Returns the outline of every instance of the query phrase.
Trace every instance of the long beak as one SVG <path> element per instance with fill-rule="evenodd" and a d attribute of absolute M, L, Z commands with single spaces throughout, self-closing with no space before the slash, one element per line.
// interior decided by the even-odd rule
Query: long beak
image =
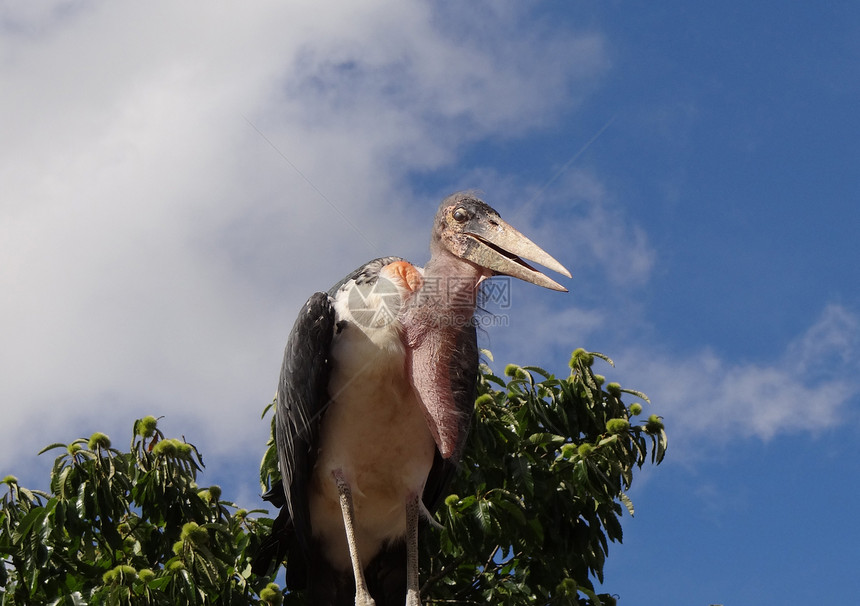
<path fill-rule="evenodd" d="M 467 233 L 468 245 L 463 257 L 481 266 L 492 270 L 499 274 L 511 276 L 549 289 L 566 292 L 566 288 L 524 262 L 523 258 L 530 260 L 567 277 L 571 277 L 570 272 L 555 259 L 514 228 L 498 217 L 494 217 L 493 224 L 482 222 Z"/>

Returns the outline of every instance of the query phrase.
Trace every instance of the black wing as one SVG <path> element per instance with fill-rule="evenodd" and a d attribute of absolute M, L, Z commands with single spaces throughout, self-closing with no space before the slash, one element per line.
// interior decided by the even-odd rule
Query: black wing
<path fill-rule="evenodd" d="M 329 400 L 327 389 L 330 371 L 330 352 L 336 320 L 331 300 L 326 293 L 315 293 L 303 306 L 288 338 L 278 384 L 275 433 L 281 479 L 262 497 L 281 509 L 274 522 L 271 534 L 263 540 L 252 563 L 252 571 L 259 575 L 267 574 L 274 560 L 276 567 L 288 554 L 287 583 L 293 590 L 305 586 L 310 554 L 311 526 L 308 502 L 308 487 L 316 455 L 320 420 Z"/>
<path fill-rule="evenodd" d="M 353 271 L 331 288 L 328 293 L 315 293 L 302 308 L 289 336 L 279 379 L 275 430 L 282 480 L 274 484 L 263 498 L 281 509 L 274 522 L 271 534 L 262 541 L 252 564 L 253 573 L 261 575 L 268 573 L 273 561 L 278 565 L 288 553 L 287 585 L 296 590 L 305 586 L 309 559 L 313 558 L 307 488 L 316 458 L 320 421 L 329 401 L 327 388 L 330 374 L 330 351 L 336 323 L 332 300 L 340 288 L 352 280 L 359 284 L 375 280 L 381 268 L 390 263 L 402 260 L 398 257 L 385 257 L 372 260 Z"/>
<path fill-rule="evenodd" d="M 336 323 L 335 313 L 329 295 L 316 292 L 304 305 L 291 331 L 285 351 L 278 387 L 276 418 L 276 440 L 287 508 L 299 546 L 305 555 L 309 552 L 311 533 L 310 516 L 308 504 L 308 486 L 316 456 L 320 418 L 329 402 L 328 385 L 330 370 L 330 351 Z"/>

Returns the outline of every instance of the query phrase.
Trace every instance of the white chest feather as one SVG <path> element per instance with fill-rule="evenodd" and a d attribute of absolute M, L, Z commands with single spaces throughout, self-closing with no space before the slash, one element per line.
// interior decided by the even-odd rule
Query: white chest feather
<path fill-rule="evenodd" d="M 367 563 L 386 541 L 404 536 L 406 530 L 405 503 L 409 495 L 421 494 L 432 464 L 435 446 L 421 407 L 406 371 L 405 352 L 397 321 L 372 328 L 349 322 L 335 337 L 332 347 L 332 370 L 329 386 L 331 402 L 323 417 L 318 454 L 309 497 L 313 532 L 326 546 L 328 560 L 346 570 L 350 566 L 338 495 L 332 472 L 339 469 L 352 489 L 359 551 Z M 345 302 L 336 300 L 336 309 Z M 346 317 L 342 308 L 337 316 Z"/>

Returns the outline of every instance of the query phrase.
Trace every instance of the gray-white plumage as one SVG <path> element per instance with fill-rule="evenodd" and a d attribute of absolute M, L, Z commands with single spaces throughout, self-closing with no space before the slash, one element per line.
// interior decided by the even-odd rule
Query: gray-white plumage
<path fill-rule="evenodd" d="M 306 587 L 312 604 L 333 604 L 419 604 L 417 577 L 417 520 L 419 510 L 433 511 L 443 496 L 464 448 L 473 410 L 478 354 L 473 316 L 477 290 L 483 280 L 501 273 L 557 290 L 567 290 L 521 261 L 523 256 L 570 276 L 559 263 L 502 220 L 493 209 L 467 192 L 444 199 L 435 217 L 431 240 L 431 259 L 422 270 L 397 257 L 379 258 L 360 267 L 326 293 L 315 293 L 302 308 L 288 340 L 278 390 L 276 434 L 283 485 L 266 494 L 270 501 L 283 507 L 269 541 L 264 545 L 254 571 L 266 571 L 269 559 L 288 556 L 287 582 L 291 590 Z"/>

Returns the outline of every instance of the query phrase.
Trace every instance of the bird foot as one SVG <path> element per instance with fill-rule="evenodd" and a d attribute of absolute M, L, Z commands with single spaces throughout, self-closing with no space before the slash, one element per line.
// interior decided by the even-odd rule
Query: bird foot
<path fill-rule="evenodd" d="M 362 594 L 357 592 L 355 600 L 355 606 L 375 606 L 375 601 L 371 598 L 369 593 L 366 592 Z"/>
<path fill-rule="evenodd" d="M 407 592 L 406 602 L 405 606 L 421 606 L 420 596 L 418 592 L 411 589 Z"/>

